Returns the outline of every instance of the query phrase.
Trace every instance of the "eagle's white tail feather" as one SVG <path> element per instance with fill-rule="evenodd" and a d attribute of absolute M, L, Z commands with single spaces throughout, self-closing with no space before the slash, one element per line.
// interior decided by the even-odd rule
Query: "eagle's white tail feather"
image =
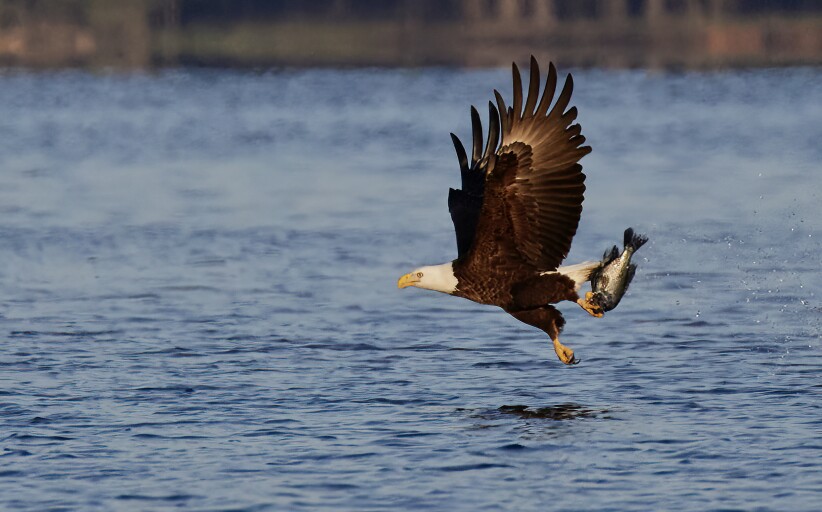
<path fill-rule="evenodd" d="M 590 280 L 591 275 L 602 263 L 598 261 L 588 261 L 580 263 L 566 266 L 561 266 L 555 271 L 570 278 L 575 282 L 575 290 L 578 291 L 582 286 L 582 284 Z"/>

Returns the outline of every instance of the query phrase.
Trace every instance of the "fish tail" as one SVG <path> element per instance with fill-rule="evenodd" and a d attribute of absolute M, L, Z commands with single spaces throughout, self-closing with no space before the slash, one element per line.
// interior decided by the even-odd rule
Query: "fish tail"
<path fill-rule="evenodd" d="M 624 235 L 624 245 L 625 249 L 634 252 L 637 250 L 649 240 L 647 236 L 635 233 L 633 229 L 629 227 L 625 230 Z"/>

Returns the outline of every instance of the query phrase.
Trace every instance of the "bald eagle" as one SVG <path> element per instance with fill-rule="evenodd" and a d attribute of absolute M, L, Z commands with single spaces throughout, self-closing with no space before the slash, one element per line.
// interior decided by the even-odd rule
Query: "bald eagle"
<path fill-rule="evenodd" d="M 498 306 L 522 322 L 543 330 L 551 339 L 558 358 L 566 365 L 579 363 L 572 349 L 560 343 L 559 336 L 565 322 L 561 314 L 552 304 L 566 300 L 575 302 L 594 317 L 603 317 L 604 310 L 591 299 L 591 292 L 580 298 L 579 291 L 601 265 L 598 260 L 560 267 L 570 249 L 581 216 L 585 178 L 579 160 L 591 151 L 575 121 L 578 109 L 569 106 L 574 82 L 569 74 L 555 103 L 557 71 L 551 62 L 543 92 L 540 97 L 540 70 L 533 55 L 530 62 L 530 85 L 523 105 L 522 79 L 515 62 L 513 66 L 513 105 L 507 108 L 500 93 L 495 90 L 496 105 L 489 101 L 490 126 L 485 144 L 479 113 L 471 106 L 473 145 L 470 159 L 460 139 L 451 133 L 460 165 L 462 189 L 449 191 L 448 206 L 455 227 L 458 257 L 451 262 L 418 268 L 398 279 L 398 288 L 413 286 L 463 297 L 478 303 Z"/>

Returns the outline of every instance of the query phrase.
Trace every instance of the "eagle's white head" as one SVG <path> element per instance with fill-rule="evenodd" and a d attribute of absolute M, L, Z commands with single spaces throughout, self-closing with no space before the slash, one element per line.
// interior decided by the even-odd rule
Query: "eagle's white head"
<path fill-rule="evenodd" d="M 452 261 L 441 265 L 427 266 L 421 267 L 401 277 L 398 282 L 398 288 L 404 288 L 410 286 L 437 291 L 449 294 L 453 294 L 457 288 L 458 281 L 454 274 Z"/>

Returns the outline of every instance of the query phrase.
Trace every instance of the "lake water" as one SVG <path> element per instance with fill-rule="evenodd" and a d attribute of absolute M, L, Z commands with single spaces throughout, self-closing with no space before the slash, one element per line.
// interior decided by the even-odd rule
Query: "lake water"
<path fill-rule="evenodd" d="M 640 269 L 624 302 L 602 319 L 591 318 L 573 303 L 562 306 L 567 322 L 563 339 L 583 362 L 572 368 L 558 362 L 547 336 L 495 309 L 419 289 L 397 290 L 396 278 L 417 266 L 451 260 L 457 253 L 445 197 L 460 179 L 448 132 L 469 137 L 469 104 L 484 106 L 494 87 L 510 97 L 509 70 L 449 70 L 164 71 L 152 75 L 2 72 L 0 86 L 0 508 L 7 510 L 661 510 L 818 510 L 822 499 L 822 163 L 822 69 L 790 68 L 682 74 L 574 69 L 579 120 L 594 152 L 583 160 L 588 187 L 582 221 L 568 262 L 596 259 L 631 226 L 651 238 L 636 256 Z"/>

